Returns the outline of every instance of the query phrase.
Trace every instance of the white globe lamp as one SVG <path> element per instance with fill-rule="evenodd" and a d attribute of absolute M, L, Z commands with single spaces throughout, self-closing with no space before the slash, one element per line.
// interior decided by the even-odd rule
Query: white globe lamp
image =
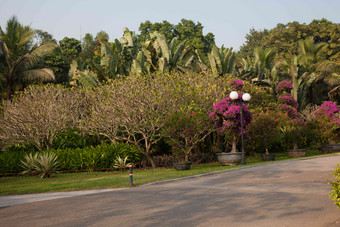
<path fill-rule="evenodd" d="M 239 99 L 238 98 L 238 93 L 235 91 L 233 91 L 231 92 L 229 97 L 233 100 Z"/>
<path fill-rule="evenodd" d="M 245 95 L 244 93 L 242 97 L 243 101 L 247 102 L 250 101 L 251 97 L 249 93 L 245 93 Z"/>

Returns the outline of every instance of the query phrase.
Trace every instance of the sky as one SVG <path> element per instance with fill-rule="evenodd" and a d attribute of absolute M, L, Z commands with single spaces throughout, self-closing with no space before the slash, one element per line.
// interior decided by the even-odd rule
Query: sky
<path fill-rule="evenodd" d="M 102 30 L 108 33 L 111 41 L 122 36 L 124 26 L 138 34 L 139 25 L 147 20 L 153 23 L 165 20 L 175 25 L 179 23 L 182 18 L 192 20 L 196 23 L 200 22 L 204 27 L 203 31 L 204 35 L 211 31 L 215 36 L 215 41 L 217 46 L 233 47 L 236 51 L 246 41 L 245 37 L 251 28 L 258 30 L 275 28 L 278 23 L 286 24 L 295 21 L 308 24 L 314 19 L 325 18 L 335 23 L 340 23 L 340 0 L 170 0 L 166 1 L 156 0 L 131 0 L 125 1 L 117 0 L 0 0 L 0 26 L 4 30 L 8 19 L 13 15 L 17 16 L 20 23 L 24 25 L 29 25 L 33 28 L 43 30 L 53 35 L 56 40 L 61 40 L 65 37 L 80 39 L 87 33 L 95 35 Z"/>

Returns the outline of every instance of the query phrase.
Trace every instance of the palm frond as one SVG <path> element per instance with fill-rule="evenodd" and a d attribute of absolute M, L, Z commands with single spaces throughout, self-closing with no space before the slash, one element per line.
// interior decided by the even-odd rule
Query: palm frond
<path fill-rule="evenodd" d="M 47 55 L 48 54 L 52 53 L 57 46 L 57 44 L 53 42 L 45 42 L 36 48 L 30 53 L 28 59 L 27 57 L 28 63 L 31 67 L 32 66 L 43 57 Z"/>
<path fill-rule="evenodd" d="M 43 82 L 56 80 L 55 79 L 54 71 L 48 68 L 41 68 L 43 69 L 38 69 L 26 70 L 22 72 L 21 73 L 22 77 L 21 78 L 22 81 L 32 82 L 30 81 L 39 81 Z"/>

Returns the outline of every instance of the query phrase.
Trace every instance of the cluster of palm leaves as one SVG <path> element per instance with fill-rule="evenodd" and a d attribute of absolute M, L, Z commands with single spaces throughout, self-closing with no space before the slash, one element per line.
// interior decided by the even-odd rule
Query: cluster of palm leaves
<path fill-rule="evenodd" d="M 325 99 L 329 99 L 335 101 L 340 99 L 340 61 L 333 61 L 327 60 L 325 54 L 327 50 L 327 43 L 314 43 L 313 37 L 299 41 L 299 52 L 295 55 L 282 57 L 270 48 L 265 49 L 257 47 L 254 51 L 254 58 L 240 59 L 238 69 L 238 76 L 246 80 L 250 80 L 255 84 L 269 88 L 275 97 L 276 93 L 275 88 L 279 81 L 284 80 L 288 80 L 292 81 L 293 87 L 293 96 L 300 104 L 300 108 L 304 108 L 309 104 L 321 104 Z"/>
<path fill-rule="evenodd" d="M 56 171 L 58 166 L 58 159 L 57 155 L 51 152 L 48 152 L 39 154 L 38 153 L 32 154 L 31 153 L 26 155 L 22 161 L 21 159 L 21 166 L 24 170 L 23 173 L 35 173 L 40 174 L 41 178 L 48 178 L 52 177 L 52 173 Z"/>
<path fill-rule="evenodd" d="M 47 68 L 41 68 L 37 67 L 37 63 L 47 54 L 52 52 L 56 48 L 57 44 L 53 42 L 47 42 L 38 46 L 36 43 L 34 46 L 32 41 L 34 37 L 35 31 L 28 26 L 22 26 L 18 21 L 16 17 L 12 17 L 7 23 L 6 32 L 0 28 L 0 88 L 6 89 L 6 95 L 8 99 L 12 96 L 13 91 L 17 90 L 23 87 L 26 83 L 34 81 L 49 81 L 54 80 L 54 74 L 52 70 Z"/>

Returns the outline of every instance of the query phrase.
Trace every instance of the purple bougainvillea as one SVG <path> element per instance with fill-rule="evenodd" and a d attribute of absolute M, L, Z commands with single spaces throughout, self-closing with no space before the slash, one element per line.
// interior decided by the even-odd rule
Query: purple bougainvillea
<path fill-rule="evenodd" d="M 247 106 L 243 102 L 242 105 L 243 122 L 243 127 L 241 128 L 241 110 L 239 100 L 242 96 L 242 94 L 239 94 L 239 99 L 237 100 L 233 100 L 229 97 L 221 100 L 216 103 L 213 107 L 214 111 L 209 114 L 209 118 L 214 120 L 219 133 L 229 136 L 231 136 L 232 141 L 231 142 L 232 147 L 231 152 L 237 152 L 236 145 L 238 136 L 241 134 L 241 129 L 243 130 L 243 135 L 247 136 L 247 133 L 245 129 L 247 125 L 251 123 L 252 119 L 252 116 Z"/>
<path fill-rule="evenodd" d="M 298 108 L 299 106 L 298 102 L 290 95 L 286 95 L 284 96 L 279 96 L 278 98 L 279 103 L 284 104 L 286 104 L 295 108 Z"/>
<path fill-rule="evenodd" d="M 243 82 L 240 80 L 233 80 L 230 82 L 230 86 L 231 86 L 233 90 L 237 90 L 238 91 L 242 90 L 243 86 Z"/>
<path fill-rule="evenodd" d="M 276 89 L 277 93 L 281 94 L 285 92 L 288 93 L 293 89 L 293 88 L 292 84 L 288 81 L 281 81 L 281 83 L 280 81 L 276 87 Z"/>
<path fill-rule="evenodd" d="M 222 132 L 228 129 L 232 129 L 235 133 L 239 134 L 241 131 L 240 107 L 237 100 L 236 101 L 232 100 L 228 97 L 217 102 L 213 107 L 214 111 L 208 115 L 210 116 L 209 117 L 214 120 L 215 120 L 216 125 L 219 129 L 219 132 Z M 244 130 L 247 125 L 251 123 L 252 119 L 252 116 L 247 106 L 243 102 L 242 107 L 243 120 L 243 124 Z M 239 98 L 241 98 L 243 94 L 239 94 Z M 246 133 L 245 129 L 244 131 L 244 135 Z"/>
<path fill-rule="evenodd" d="M 339 112 L 339 108 L 338 107 L 334 102 L 330 101 L 327 101 L 323 103 L 320 107 L 317 112 L 318 115 L 327 115 L 329 117 L 333 117 L 334 115 L 335 114 Z"/>
<path fill-rule="evenodd" d="M 280 104 L 278 107 L 280 111 L 287 114 L 289 118 L 293 119 L 297 119 L 298 117 L 298 113 L 297 109 L 289 105 L 285 104 Z"/>

